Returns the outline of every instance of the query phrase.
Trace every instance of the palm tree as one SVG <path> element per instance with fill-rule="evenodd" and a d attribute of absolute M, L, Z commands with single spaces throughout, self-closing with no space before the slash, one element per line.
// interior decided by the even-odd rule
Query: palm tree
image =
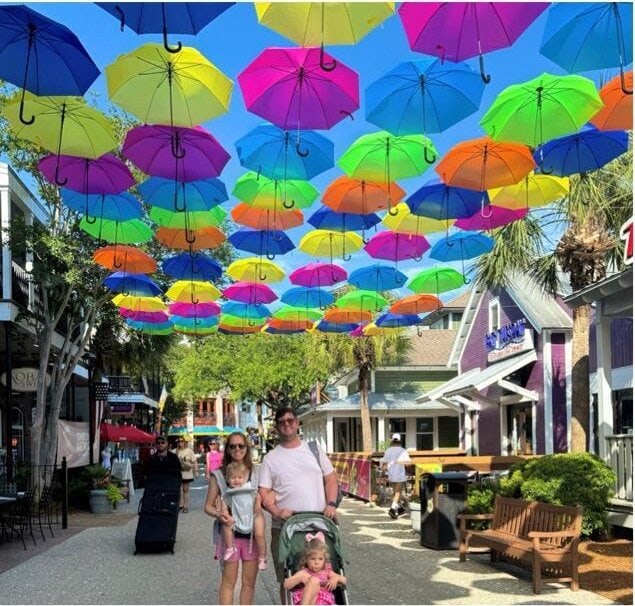
<path fill-rule="evenodd" d="M 605 277 L 608 268 L 619 268 L 623 266 L 619 228 L 632 214 L 632 147 L 627 153 L 597 171 L 571 177 L 569 195 L 541 212 L 503 228 L 497 234 L 493 251 L 477 260 L 476 267 L 478 285 L 487 288 L 506 285 L 511 269 L 531 274 L 548 294 L 555 295 L 558 287 L 558 272 L 567 272 L 573 290 L 578 291 Z M 571 451 L 586 452 L 590 394 L 589 381 L 589 335 L 591 316 L 591 305 L 583 305 L 573 310 L 572 361 L 572 436 Z M 554 246 L 550 244 L 549 234 L 555 231 L 560 235 Z"/>

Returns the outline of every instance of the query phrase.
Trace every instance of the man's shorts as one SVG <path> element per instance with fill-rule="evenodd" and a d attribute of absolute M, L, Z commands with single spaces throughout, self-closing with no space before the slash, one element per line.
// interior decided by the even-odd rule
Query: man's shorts
<path fill-rule="evenodd" d="M 221 535 L 216 543 L 214 558 L 223 562 L 251 561 L 259 559 L 255 540 L 252 541 L 251 551 L 249 548 L 251 539 L 242 537 L 234 536 L 234 545 L 237 550 L 229 560 L 223 560 L 225 548 Z"/>
<path fill-rule="evenodd" d="M 281 528 L 277 528 L 271 527 L 271 553 L 278 582 L 281 584 L 283 583 L 285 578 L 284 571 L 284 562 L 279 563 L 278 559 L 279 549 L 278 545 L 279 541 L 279 537 L 281 532 Z"/>

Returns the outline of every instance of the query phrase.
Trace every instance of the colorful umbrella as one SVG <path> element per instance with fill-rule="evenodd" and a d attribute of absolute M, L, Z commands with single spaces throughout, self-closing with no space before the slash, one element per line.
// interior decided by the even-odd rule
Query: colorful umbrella
<path fill-rule="evenodd" d="M 111 274 L 103 280 L 103 284 L 113 292 L 120 292 L 131 295 L 140 296 L 155 296 L 161 294 L 161 288 L 152 280 L 144 274 L 134 274 L 122 271 Z"/>
<path fill-rule="evenodd" d="M 226 112 L 229 106 L 233 83 L 197 50 L 190 47 L 183 47 L 177 55 L 167 51 L 160 45 L 148 43 L 127 54 L 122 55 L 105 69 L 109 96 L 111 100 L 146 124 L 163 124 L 172 126 L 191 127 L 198 125 Z"/>
<path fill-rule="evenodd" d="M 217 316 L 203 317 L 183 317 L 174 315 L 169 319 L 175 326 L 179 326 L 179 329 L 188 328 L 186 329 L 199 328 L 210 328 L 215 327 L 219 324 L 219 320 Z"/>
<path fill-rule="evenodd" d="M 292 284 L 309 288 L 314 287 L 327 287 L 346 280 L 347 278 L 347 272 L 342 268 L 331 263 L 319 263 L 311 263 L 296 269 L 289 275 L 289 279 Z"/>
<path fill-rule="evenodd" d="M 114 16 L 120 21 L 121 32 L 126 25 L 138 34 L 155 33 L 163 33 L 163 47 L 169 52 L 176 53 L 181 51 L 182 47 L 181 41 L 177 43 L 176 47 L 170 47 L 167 38 L 167 33 L 197 34 L 207 25 L 226 10 L 235 4 L 234 2 L 127 2 L 123 3 L 95 3 Z"/>
<path fill-rule="evenodd" d="M 283 255 L 295 248 L 295 246 L 291 240 L 284 232 L 260 230 L 254 230 L 250 228 L 242 228 L 228 236 L 228 241 L 237 249 L 260 255 L 264 255 L 271 260 L 277 255 Z"/>
<path fill-rule="evenodd" d="M 140 170 L 152 176 L 186 182 L 206 179 L 220 175 L 230 156 L 210 133 L 201 127 L 187 128 L 156 125 L 142 125 L 131 129 L 127 134 L 122 149 L 122 154 L 136 165 Z M 174 210 L 184 210 L 182 207 Z"/>
<path fill-rule="evenodd" d="M 180 334 L 187 336 L 193 337 L 196 339 L 210 335 L 220 331 L 219 329 L 220 325 L 207 327 L 199 326 L 186 326 L 178 324 L 174 324 L 174 332 Z"/>
<path fill-rule="evenodd" d="M 373 322 L 372 322 L 364 326 L 360 326 L 356 329 L 350 333 L 350 336 L 359 337 L 365 337 L 382 336 L 387 334 L 391 334 L 399 333 L 403 332 L 403 328 L 399 327 L 397 328 L 379 327 Z"/>
<path fill-rule="evenodd" d="M 241 200 L 255 207 L 276 210 L 282 207 L 286 209 L 300 209 L 309 207 L 319 195 L 319 191 L 307 181 L 293 180 L 280 180 L 270 179 L 251 171 L 241 176 L 236 182 L 232 194 Z"/>
<path fill-rule="evenodd" d="M 349 324 L 366 323 L 371 321 L 373 316 L 371 312 L 362 310 L 342 309 L 331 308 L 324 313 L 323 321 L 332 324 Z"/>
<path fill-rule="evenodd" d="M 290 321 L 273 318 L 262 328 L 262 332 L 275 335 L 286 335 L 303 333 L 312 328 L 313 322 L 308 320 L 304 321 Z"/>
<path fill-rule="evenodd" d="M 622 87 L 622 79 L 620 75 L 611 80 L 599 90 L 600 97 L 604 103 L 604 107 L 590 120 L 598 129 L 605 130 L 633 130 L 633 95 L 629 93 L 625 93 Z M 631 71 L 624 74 L 624 88 L 629 91 L 632 90 L 633 82 L 633 72 Z"/>
<path fill-rule="evenodd" d="M 325 320 L 321 320 L 315 324 L 312 330 L 327 333 L 349 333 L 354 330 L 358 327 L 358 323 L 338 323 L 330 322 Z"/>
<path fill-rule="evenodd" d="M 79 227 L 88 234 L 98 239 L 117 244 L 139 244 L 147 242 L 153 238 L 153 232 L 145 223 L 138 219 L 134 219 L 127 221 L 116 221 L 100 218 L 96 218 L 91 222 L 87 221 L 87 217 L 83 217 L 80 221 Z"/>
<path fill-rule="evenodd" d="M 160 207 L 151 207 L 148 215 L 150 219 L 162 227 L 187 230 L 191 232 L 210 227 L 216 227 L 224 221 L 228 213 L 221 206 L 216 206 L 207 211 L 192 211 L 174 212 L 166 210 Z"/>
<path fill-rule="evenodd" d="M 221 322 L 218 326 L 218 333 L 232 335 L 242 335 L 253 334 L 261 331 L 262 325 L 249 325 L 248 322 L 244 322 L 239 326 L 235 326 L 231 325 Z"/>
<path fill-rule="evenodd" d="M 156 235 L 157 240 L 169 248 L 176 249 L 187 250 L 191 252 L 206 249 L 212 249 L 216 248 L 226 241 L 226 235 L 216 227 L 211 226 L 193 230 L 177 228 L 161 227 L 157 230 Z"/>
<path fill-rule="evenodd" d="M 228 200 L 228 195 L 224 183 L 218 179 L 212 178 L 187 182 L 157 177 L 150 177 L 138 185 L 138 190 L 146 203 L 172 211 L 185 210 L 193 211 L 208 210 Z"/>
<path fill-rule="evenodd" d="M 414 215 L 407 204 L 402 202 L 395 207 L 395 215 L 387 213 L 381 221 L 389 230 L 405 233 L 420 235 L 443 231 L 447 231 L 454 222 L 454 220 L 444 220 L 425 217 L 418 213 Z M 477 207 L 480 209 L 480 202 Z"/>
<path fill-rule="evenodd" d="M 464 276 L 452 268 L 438 267 L 434 267 L 420 272 L 413 276 L 406 285 L 408 289 L 416 293 L 431 293 L 437 295 L 462 287 L 464 283 Z"/>
<path fill-rule="evenodd" d="M 462 142 L 454 146 L 439 163 L 435 169 L 445 184 L 480 191 L 517 183 L 535 168 L 536 164 L 529 150 L 526 146 L 517 143 L 497 142 L 488 137 L 483 137 Z"/>
<path fill-rule="evenodd" d="M 401 314 L 389 312 L 379 316 L 375 321 L 376 326 L 380 328 L 399 328 L 417 325 L 421 323 L 421 318 L 415 314 Z"/>
<path fill-rule="evenodd" d="M 624 74 L 624 67 L 633 61 L 633 12 L 632 3 L 610 2 L 600 3 L 556 3 L 550 7 L 545 25 L 540 53 L 554 62 L 568 72 L 578 72 L 616 67 L 620 67 L 621 88 L 628 94 L 632 94 L 632 87 L 627 90 Z"/>
<path fill-rule="evenodd" d="M 114 194 L 83 194 L 66 189 L 62 189 L 60 193 L 62 201 L 64 204 L 76 212 L 84 214 L 90 223 L 89 217 L 97 217 L 117 221 L 127 221 L 131 219 L 138 219 L 142 217 L 144 213 L 141 205 L 137 199 L 130 194 L 126 193 Z"/>
<path fill-rule="evenodd" d="M 334 303 L 335 297 L 329 292 L 320 288 L 313 288 L 298 286 L 289 289 L 282 294 L 281 298 L 281 302 L 292 307 L 305 308 L 324 308 Z"/>
<path fill-rule="evenodd" d="M 442 301 L 436 296 L 429 294 L 416 294 L 404 297 L 392 303 L 389 309 L 391 313 L 398 314 L 403 314 L 407 315 L 427 313 L 442 308 Z M 463 278 L 461 275 L 461 285 L 463 285 Z"/>
<path fill-rule="evenodd" d="M 221 292 L 212 284 L 208 282 L 188 280 L 179 280 L 172 285 L 164 295 L 175 302 L 190 302 L 194 304 L 201 303 L 205 303 L 213 301 L 221 296 Z"/>
<path fill-rule="evenodd" d="M 137 274 L 145 274 L 154 273 L 157 268 L 156 261 L 146 253 L 134 247 L 126 246 L 116 246 L 108 246 L 97 249 L 93 254 L 94 261 L 105 268 L 115 271 L 121 270 Z"/>
<path fill-rule="evenodd" d="M 222 305 L 222 312 L 220 318 L 221 322 L 233 326 L 240 326 L 246 322 L 250 325 L 258 324 L 263 325 L 270 316 L 270 310 L 265 305 L 247 305 L 243 303 L 235 302 L 229 302 Z"/>
<path fill-rule="evenodd" d="M 588 127 L 577 133 L 549 141 L 534 152 L 535 161 L 540 162 L 540 171 L 549 174 L 564 176 L 596 170 L 624 153 L 628 150 L 629 140 L 628 134 L 624 131 L 601 131 L 593 127 Z"/>
<path fill-rule="evenodd" d="M 0 78 L 22 88 L 24 95 L 27 90 L 38 96 L 53 95 L 83 95 L 101 73 L 73 32 L 64 26 L 22 5 L 0 5 L 0 39 L 2 43 L 0 50 Z M 33 123 L 34 117 L 25 117 L 23 103 L 19 113 L 21 121 L 25 124 Z"/>
<path fill-rule="evenodd" d="M 145 322 L 158 324 L 162 323 L 166 323 L 170 321 L 167 313 L 163 311 L 149 312 L 137 311 L 124 308 L 120 308 L 119 310 L 121 317 L 140 322 Z"/>
<path fill-rule="evenodd" d="M 343 232 L 348 231 L 363 231 L 371 228 L 380 222 L 380 218 L 374 213 L 365 214 L 341 213 L 332 210 L 328 207 L 322 206 L 309 217 L 308 222 L 317 229 L 323 229 Z"/>
<path fill-rule="evenodd" d="M 224 297 L 228 299 L 252 305 L 261 304 L 267 304 L 273 302 L 279 298 L 274 291 L 265 284 L 252 282 L 237 282 L 225 288 L 222 292 Z"/>
<path fill-rule="evenodd" d="M 461 260 L 463 276 L 465 272 L 464 264 L 465 260 L 473 258 L 489 252 L 493 249 L 493 240 L 489 237 L 479 233 L 473 232 L 460 232 L 441 240 L 434 245 L 430 252 L 430 258 L 444 262 Z M 464 279 L 465 284 L 470 281 Z"/>
<path fill-rule="evenodd" d="M 488 202 L 487 193 L 459 187 L 452 187 L 437 179 L 430 181 L 416 191 L 405 201 L 413 214 L 443 221 L 450 225 L 448 220 L 457 218 L 470 216 Z"/>
<path fill-rule="evenodd" d="M 527 216 L 528 209 L 524 208 L 516 210 L 492 205 L 488 205 L 486 215 L 480 210 L 470 217 L 459 219 L 455 222 L 455 227 L 463 230 L 474 231 L 490 231 L 497 228 L 519 220 Z"/>
<path fill-rule="evenodd" d="M 388 300 L 382 296 L 375 290 L 351 290 L 338 298 L 335 305 L 338 309 L 349 310 L 356 310 L 370 312 L 379 312 L 388 304 Z"/>
<path fill-rule="evenodd" d="M 369 255 L 374 258 L 389 260 L 397 262 L 402 260 L 409 259 L 420 260 L 425 252 L 430 246 L 425 237 L 417 235 L 389 231 L 385 231 L 377 234 L 371 238 L 364 248 Z"/>
<path fill-rule="evenodd" d="M 219 280 L 222 274 L 222 268 L 218 262 L 211 258 L 199 253 L 183 253 L 165 259 L 162 264 L 162 269 L 165 274 L 178 280 L 191 280 L 202 281 L 206 280 L 215 281 Z"/>
<path fill-rule="evenodd" d="M 491 203 L 500 206 L 515 210 L 526 208 L 544 206 L 564 197 L 569 193 L 569 179 L 533 173 L 529 173 L 523 180 L 516 184 L 490 190 L 488 193 Z"/>
<path fill-rule="evenodd" d="M 553 138 L 575 132 L 602 108 L 602 102 L 594 83 L 587 78 L 578 75 L 556 76 L 544 73 L 532 80 L 505 88 L 498 96 L 480 121 L 481 126 L 496 141 L 513 141 L 535 147 Z"/>
<path fill-rule="evenodd" d="M 174 332 L 174 326 L 169 322 L 162 323 L 140 322 L 132 320 L 126 320 L 125 323 L 129 328 L 151 335 L 159 335 L 163 336 L 171 334 Z"/>
<path fill-rule="evenodd" d="M 220 315 L 221 309 L 219 305 L 214 302 L 210 302 L 194 304 L 186 302 L 177 302 L 169 304 L 168 307 L 170 314 L 181 317 L 196 317 L 200 318 L 212 316 Z"/>
<path fill-rule="evenodd" d="M 237 77 L 247 109 L 285 130 L 329 129 L 359 108 L 358 74 L 340 62 L 327 74 L 320 65 L 326 62 L 333 63 L 332 57 L 316 48 L 267 48 Z"/>
<path fill-rule="evenodd" d="M 299 226 L 304 223 L 304 216 L 300 210 L 278 211 L 261 208 L 253 207 L 245 203 L 239 203 L 232 209 L 231 214 L 233 220 L 237 223 L 254 229 L 269 230 L 284 230 Z"/>
<path fill-rule="evenodd" d="M 120 293 L 113 298 L 112 301 L 115 306 L 139 312 L 143 311 L 148 312 L 166 311 L 167 308 L 164 302 L 160 299 L 156 297 L 146 297 L 127 295 Z"/>
<path fill-rule="evenodd" d="M 334 162 L 334 146 L 332 142 L 321 134 L 309 131 L 298 132 L 297 137 L 293 137 L 289 132 L 270 124 L 264 124 L 258 126 L 237 141 L 235 145 L 241 165 L 271 179 L 286 179 L 309 180 L 332 167 Z"/>
<path fill-rule="evenodd" d="M 316 309 L 306 308 L 308 307 L 302 308 L 291 306 L 284 306 L 278 310 L 273 314 L 273 318 L 277 320 L 299 322 L 314 321 L 322 318 L 322 313 Z"/>
<path fill-rule="evenodd" d="M 483 54 L 512 45 L 534 20 L 548 7 L 548 3 L 494 2 L 449 2 L 444 3 L 432 2 L 404 2 L 398 11 L 411 49 L 419 52 L 438 57 L 444 61 L 458 62 L 475 56 L 479 57 L 481 76 L 485 83 L 490 83 L 491 77 L 485 74 Z"/>
<path fill-rule="evenodd" d="M 308 254 L 317 257 L 328 257 L 332 263 L 334 257 L 341 256 L 345 261 L 351 258 L 349 253 L 355 252 L 360 249 L 363 243 L 362 238 L 353 232 L 338 232 L 327 230 L 315 230 L 304 235 L 299 243 L 298 248 Z"/>
<path fill-rule="evenodd" d="M 231 263 L 226 271 L 227 275 L 233 279 L 239 281 L 243 281 L 273 283 L 278 282 L 284 279 L 285 275 L 284 271 L 276 264 L 271 261 L 260 258 L 252 257 L 250 258 L 240 259 Z"/>
<path fill-rule="evenodd" d="M 395 206 L 405 197 L 406 193 L 397 183 L 377 183 L 364 180 L 352 179 L 343 175 L 331 183 L 324 192 L 322 200 L 324 204 L 337 212 L 343 212 L 361 214 L 367 214 Z"/>
<path fill-rule="evenodd" d="M 440 133 L 478 110 L 484 90 L 484 84 L 478 73 L 466 64 L 454 64 L 431 58 L 401 63 L 369 86 L 366 90 L 366 119 L 380 128 L 384 129 L 395 135 Z"/>
<path fill-rule="evenodd" d="M 407 279 L 406 275 L 395 268 L 387 265 L 377 264 L 360 268 L 353 271 L 348 278 L 348 282 L 352 285 L 360 289 L 382 292 L 403 287 Z"/>

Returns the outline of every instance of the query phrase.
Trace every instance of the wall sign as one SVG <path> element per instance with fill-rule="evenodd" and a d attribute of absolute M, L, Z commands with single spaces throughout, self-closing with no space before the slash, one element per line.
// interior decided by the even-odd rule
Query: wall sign
<path fill-rule="evenodd" d="M 533 340 L 531 330 L 526 328 L 526 321 L 524 318 L 516 321 L 508 323 L 497 330 L 485 336 L 485 346 L 487 353 L 487 358 L 488 362 L 493 362 L 528 350 L 533 349 Z"/>
<path fill-rule="evenodd" d="M 37 380 L 39 373 L 39 369 L 25 367 L 23 368 L 16 368 L 12 370 L 11 379 L 13 391 L 26 392 L 37 392 Z M 3 373 L 0 379 L 3 385 L 7 385 L 6 378 L 6 373 Z M 50 375 L 46 375 L 45 383 L 47 388 L 50 384 L 51 380 Z"/>
<path fill-rule="evenodd" d="M 626 265 L 632 265 L 633 261 L 633 217 L 631 217 L 623 224 L 620 230 L 620 237 L 625 241 L 624 252 L 624 261 Z"/>

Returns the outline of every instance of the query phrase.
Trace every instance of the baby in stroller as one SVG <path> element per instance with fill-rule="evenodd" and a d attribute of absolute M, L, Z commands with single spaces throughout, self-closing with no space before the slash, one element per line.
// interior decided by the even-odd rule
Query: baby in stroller
<path fill-rule="evenodd" d="M 292 516 L 285 523 L 280 534 L 280 559 L 285 561 L 285 577 L 286 604 L 348 604 L 345 586 L 348 581 L 343 573 L 338 528 L 332 520 L 320 514 L 304 513 Z"/>

